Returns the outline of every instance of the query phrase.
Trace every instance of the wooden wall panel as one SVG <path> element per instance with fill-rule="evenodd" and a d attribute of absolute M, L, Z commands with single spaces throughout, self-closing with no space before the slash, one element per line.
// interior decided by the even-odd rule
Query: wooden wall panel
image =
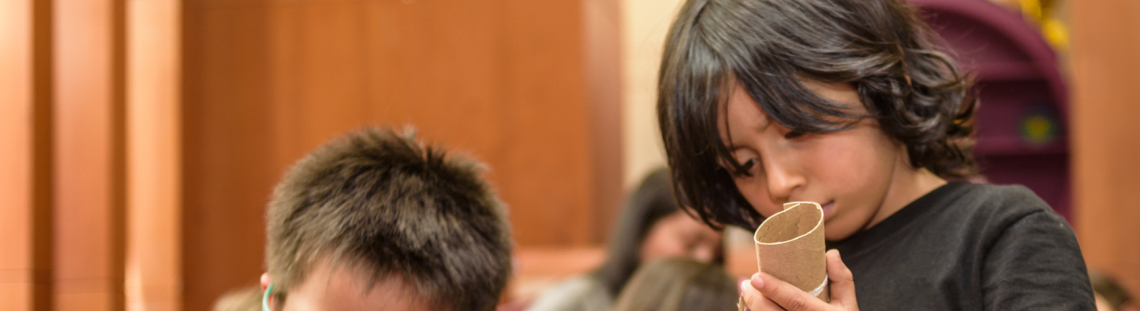
<path fill-rule="evenodd" d="M 1137 88 L 1140 81 L 1140 2 L 1128 0 L 1109 0 L 1105 1 L 1073 1 L 1072 6 L 1073 48 L 1072 58 L 1074 98 L 1072 114 L 1075 225 L 1086 260 L 1091 267 L 1105 270 L 1119 277 L 1135 294 L 1140 288 L 1140 248 L 1135 247 L 1140 234 L 1140 191 L 1140 165 L 1136 161 L 1140 156 L 1140 140 L 1135 137 L 1140 131 L 1140 105 L 1136 104 Z"/>
<path fill-rule="evenodd" d="M 620 1 L 600 0 L 584 0 L 583 5 L 583 15 L 584 51 L 586 74 L 586 90 L 589 109 L 592 172 L 593 176 L 592 181 L 594 197 L 592 204 L 594 208 L 597 239 L 605 241 L 610 234 L 611 228 L 623 199 L 624 166 L 623 147 L 625 133 L 621 124 L 623 119 L 622 84 L 625 78 L 621 75 L 622 45 Z"/>
<path fill-rule="evenodd" d="M 583 245 L 597 241 L 599 225 L 595 223 L 594 195 L 591 156 L 589 95 L 586 89 L 587 81 L 583 37 L 582 3 L 578 1 L 538 1 L 517 0 L 508 2 L 500 10 L 506 13 L 500 29 L 506 33 L 503 43 L 506 63 L 500 66 L 505 69 L 501 82 L 505 92 L 499 111 L 506 116 L 503 138 L 503 159 L 489 163 L 494 171 L 489 177 L 499 186 L 503 199 L 513 207 L 511 217 L 516 241 L 521 245 Z M 437 111 L 446 111 L 444 106 Z"/>
<path fill-rule="evenodd" d="M 221 292 L 241 284 L 253 284 L 262 268 L 263 214 L 271 189 L 288 166 L 313 148 L 346 131 L 366 125 L 417 126 L 421 138 L 476 157 L 489 165 L 488 177 L 508 204 L 516 241 L 520 246 L 597 245 L 618 201 L 621 166 L 617 99 L 616 76 L 616 6 L 598 2 L 590 13 L 582 0 L 533 1 L 525 0 L 475 1 L 280 1 L 264 0 L 230 1 L 198 0 L 183 3 L 183 241 L 184 309 L 205 309 Z M 587 26 L 587 16 L 606 22 L 597 27 Z"/>
<path fill-rule="evenodd" d="M 218 2 L 183 1 L 182 46 L 182 144 L 181 149 L 182 169 L 182 273 L 183 279 L 182 310 L 207 310 L 220 294 L 234 286 L 256 284 L 258 273 L 262 268 L 262 250 L 264 246 L 264 208 L 273 184 L 279 176 L 280 168 L 273 167 L 271 105 L 268 99 L 269 68 L 268 63 L 266 9 L 264 3 L 249 1 Z"/>
<path fill-rule="evenodd" d="M 538 9 L 576 13 L 578 2 L 546 3 L 530 8 L 517 4 L 418 2 L 410 4 L 394 2 L 340 2 L 299 1 L 273 4 L 271 20 L 272 97 L 277 146 L 283 165 L 291 162 L 329 138 L 365 124 L 416 125 L 422 136 L 455 150 L 467 151 L 491 165 L 490 178 L 495 181 L 508 203 L 526 206 L 548 206 L 551 210 L 533 216 L 548 218 L 521 233 L 519 243 L 590 243 L 596 240 L 593 211 L 576 211 L 569 206 L 592 206 L 590 143 L 588 107 L 582 106 L 586 101 L 583 50 L 578 15 L 534 14 Z M 538 229 L 552 221 L 573 220 L 582 230 L 562 232 Z M 556 175 L 569 181 L 534 182 L 536 176 Z M 530 220 L 532 209 L 516 209 L 513 216 Z M 562 183 L 588 186 L 580 189 L 549 185 Z M 552 33 L 576 34 L 568 39 Z M 516 221 L 518 227 L 532 224 Z"/>
<path fill-rule="evenodd" d="M 122 3 L 116 0 L 59 0 L 55 2 L 54 105 L 54 224 L 53 305 L 56 310 L 118 310 L 122 308 L 123 224 L 124 164 L 122 134 L 123 119 L 122 92 Z"/>
<path fill-rule="evenodd" d="M 7 302 L 0 310 L 31 310 L 32 304 L 33 281 L 32 186 L 32 114 L 31 35 L 31 1 L 7 1 L 0 4 L 0 95 L 0 121 L 0 149 L 6 150 L 0 156 L 0 249 L 4 250 L 0 255 L 0 301 Z"/>
<path fill-rule="evenodd" d="M 0 150 L 5 150 L 0 155 L 0 250 L 0 302 L 0 310 L 11 311 L 51 310 L 51 185 L 51 121 L 50 115 L 51 53 L 51 10 L 47 2 L 26 0 L 22 1 L 5 1 L 0 4 L 0 104 Z"/>
<path fill-rule="evenodd" d="M 180 0 L 128 0 L 127 5 L 127 64 L 126 133 L 128 166 L 126 170 L 127 178 L 127 230 L 125 263 L 125 306 L 127 310 L 167 311 L 181 309 L 182 269 L 181 157 L 180 54 Z"/>

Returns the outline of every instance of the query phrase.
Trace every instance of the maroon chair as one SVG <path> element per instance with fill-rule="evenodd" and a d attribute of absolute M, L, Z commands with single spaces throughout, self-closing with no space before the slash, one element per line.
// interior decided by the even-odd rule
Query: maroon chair
<path fill-rule="evenodd" d="M 1064 217 L 1070 218 L 1070 155 L 1067 131 L 1069 98 L 1066 84 L 1060 73 L 1056 56 L 1053 50 L 1041 36 L 1037 28 L 1025 20 L 1019 13 L 985 0 L 910 0 L 945 42 L 947 48 L 966 70 L 975 75 L 980 107 L 975 116 L 977 144 L 973 152 L 979 164 L 981 174 L 990 182 L 997 184 L 1021 184 L 1031 189 Z"/>

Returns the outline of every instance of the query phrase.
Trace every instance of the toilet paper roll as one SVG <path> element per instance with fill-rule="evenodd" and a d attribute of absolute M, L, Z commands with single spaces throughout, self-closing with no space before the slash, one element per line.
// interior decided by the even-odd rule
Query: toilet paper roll
<path fill-rule="evenodd" d="M 754 235 L 758 263 L 760 270 L 795 286 L 811 294 L 828 303 L 830 299 L 825 256 L 826 251 L 823 220 L 823 211 L 818 203 L 810 202 L 791 202 L 784 205 L 784 210 L 769 217 L 760 225 Z"/>

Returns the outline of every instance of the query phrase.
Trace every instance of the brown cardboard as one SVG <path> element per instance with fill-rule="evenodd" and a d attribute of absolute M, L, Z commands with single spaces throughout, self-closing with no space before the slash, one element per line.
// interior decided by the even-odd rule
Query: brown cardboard
<path fill-rule="evenodd" d="M 816 296 L 825 302 L 829 302 L 830 296 L 826 278 L 825 243 L 823 220 L 823 211 L 818 203 L 810 202 L 791 202 L 784 204 L 784 210 L 769 217 L 761 224 L 754 235 L 758 263 L 760 270 L 791 284 L 809 293 L 822 287 L 822 291 Z"/>

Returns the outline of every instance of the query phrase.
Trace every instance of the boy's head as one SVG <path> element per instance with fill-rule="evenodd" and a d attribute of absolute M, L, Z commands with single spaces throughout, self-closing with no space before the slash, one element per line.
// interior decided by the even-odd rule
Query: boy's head
<path fill-rule="evenodd" d="M 828 216 L 828 239 L 843 238 L 881 217 L 880 206 L 893 204 L 908 178 L 921 175 L 956 177 L 971 174 L 975 165 L 962 144 L 972 131 L 969 123 L 975 103 L 968 79 L 961 75 L 954 60 L 934 47 L 934 34 L 905 3 L 895 0 L 690 0 L 685 3 L 669 31 L 659 75 L 658 116 L 668 159 L 683 202 L 708 221 L 754 228 L 764 217 L 778 211 L 783 202 L 804 200 L 822 203 Z"/>
<path fill-rule="evenodd" d="M 493 310 L 511 272 L 509 231 L 503 206 L 480 176 L 481 167 L 478 163 L 460 156 L 446 156 L 442 150 L 421 146 L 411 133 L 400 135 L 388 129 L 365 128 L 342 137 L 315 150 L 291 168 L 274 192 L 268 211 L 266 263 L 269 271 L 262 278 L 262 287 L 273 286 L 271 297 L 273 310 L 341 310 L 355 308 L 371 310 L 401 306 L 427 310 Z"/>

